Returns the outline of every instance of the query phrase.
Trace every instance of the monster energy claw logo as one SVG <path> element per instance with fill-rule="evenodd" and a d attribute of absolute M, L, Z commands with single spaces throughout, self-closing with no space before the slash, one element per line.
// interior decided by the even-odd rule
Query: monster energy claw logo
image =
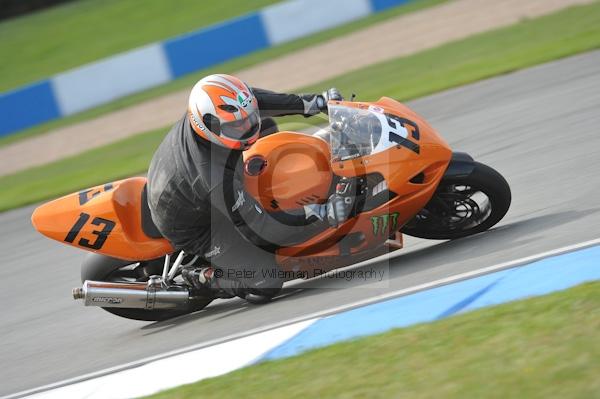
<path fill-rule="evenodd" d="M 390 231 L 395 231 L 397 227 L 399 212 L 394 212 L 394 213 L 371 217 L 373 232 L 374 236 L 381 235 L 388 235 Z"/>

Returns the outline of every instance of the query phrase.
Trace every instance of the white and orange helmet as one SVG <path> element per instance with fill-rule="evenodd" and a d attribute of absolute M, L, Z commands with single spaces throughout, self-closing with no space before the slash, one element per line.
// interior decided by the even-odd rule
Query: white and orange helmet
<path fill-rule="evenodd" d="M 188 111 L 190 122 L 195 132 L 201 137 L 219 145 L 233 149 L 242 150 L 249 148 L 259 137 L 261 121 L 256 97 L 248 86 L 238 78 L 224 74 L 214 74 L 201 79 L 193 88 L 189 96 Z"/>

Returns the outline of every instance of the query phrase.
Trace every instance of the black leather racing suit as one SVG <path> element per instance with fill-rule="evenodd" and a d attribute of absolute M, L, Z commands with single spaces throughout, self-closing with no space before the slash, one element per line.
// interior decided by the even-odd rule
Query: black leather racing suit
<path fill-rule="evenodd" d="M 219 287 L 229 295 L 244 297 L 247 292 L 268 293 L 272 295 L 280 289 L 283 282 L 274 258 L 273 249 L 280 246 L 288 246 L 303 241 L 325 227 L 323 223 L 313 223 L 319 219 L 313 216 L 307 218 L 302 208 L 292 212 L 266 212 L 244 189 L 242 167 L 242 152 L 224 148 L 201 138 L 194 132 L 186 115 L 173 126 L 154 155 L 148 171 L 148 202 L 152 218 L 159 230 L 177 249 L 203 257 L 219 270 Z M 309 111 L 314 95 L 279 94 L 260 89 L 253 89 L 262 118 L 295 114 L 311 115 L 316 113 L 314 107 Z"/>

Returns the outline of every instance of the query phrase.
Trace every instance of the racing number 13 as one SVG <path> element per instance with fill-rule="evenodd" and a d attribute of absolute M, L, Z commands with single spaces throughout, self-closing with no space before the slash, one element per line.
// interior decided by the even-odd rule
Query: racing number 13
<path fill-rule="evenodd" d="M 92 242 L 86 238 L 82 238 L 78 241 L 78 245 L 95 250 L 101 249 L 109 235 L 115 226 L 117 224 L 113 221 L 98 217 L 95 217 L 91 222 L 92 225 L 101 227 L 101 229 L 92 231 L 92 233 L 98 237 Z M 90 215 L 86 213 L 81 213 L 79 217 L 65 238 L 64 242 L 73 243 L 80 231 L 90 218 Z"/>

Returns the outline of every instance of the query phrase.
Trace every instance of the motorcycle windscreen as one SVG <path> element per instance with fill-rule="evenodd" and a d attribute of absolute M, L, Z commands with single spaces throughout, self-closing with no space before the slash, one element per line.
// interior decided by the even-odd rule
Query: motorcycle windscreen
<path fill-rule="evenodd" d="M 375 105 L 371 105 L 359 108 L 336 104 L 329 104 L 329 115 L 330 123 L 327 132 L 331 149 L 332 161 L 343 161 L 355 158 L 372 155 L 385 151 L 393 147 L 404 144 L 409 145 L 413 144 L 406 138 L 411 134 L 396 116 L 386 115 L 383 108 Z"/>

